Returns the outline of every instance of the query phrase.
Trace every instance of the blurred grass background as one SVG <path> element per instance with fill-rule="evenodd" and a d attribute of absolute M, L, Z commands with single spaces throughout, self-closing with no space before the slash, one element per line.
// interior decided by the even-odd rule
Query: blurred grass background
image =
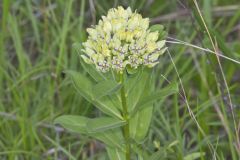
<path fill-rule="evenodd" d="M 0 0 L 0 118 L 0 159 L 4 160 L 71 159 L 89 159 L 94 160 L 107 159 L 103 145 L 86 136 L 70 133 L 52 123 L 55 117 L 62 114 L 73 114 L 93 116 L 102 114 L 76 93 L 69 80 L 62 72 L 65 69 L 82 70 L 78 56 L 72 48 L 72 43 L 85 41 L 87 35 L 85 29 L 96 23 L 102 15 L 106 15 L 108 9 L 120 5 L 125 7 L 129 6 L 146 17 L 150 17 L 152 24 L 159 23 L 164 25 L 168 33 L 168 42 L 179 40 L 207 49 L 213 50 L 208 34 L 195 5 L 192 0 L 107 0 L 70 0 L 66 1 L 40 0 Z M 189 160 L 197 159 L 206 160 L 214 159 L 225 160 L 240 160 L 240 150 L 239 134 L 240 126 L 240 64 L 220 57 L 220 66 L 215 55 L 183 44 L 177 44 L 167 43 L 170 52 L 161 57 L 160 62 L 156 69 L 155 77 L 157 81 L 156 88 L 161 89 L 168 81 L 175 82 L 182 82 L 186 97 L 183 96 L 183 90 L 177 95 L 169 97 L 157 103 L 155 114 L 148 138 L 141 146 L 150 154 L 156 153 L 156 160 L 166 159 Z M 240 62 L 240 0 L 200 0 L 198 4 L 216 47 L 220 53 Z M 231 100 L 229 100 L 228 88 L 230 92 Z M 174 58 L 172 62 L 169 54 Z M 233 113 L 236 119 L 234 124 Z M 225 74 L 220 74 L 222 69 Z M 225 78 L 228 86 L 225 85 Z M 176 66 L 174 69 L 173 61 Z"/>

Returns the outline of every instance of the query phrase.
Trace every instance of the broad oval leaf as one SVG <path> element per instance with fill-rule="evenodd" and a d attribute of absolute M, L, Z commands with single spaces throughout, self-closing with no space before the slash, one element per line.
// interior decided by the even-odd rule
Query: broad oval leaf
<path fill-rule="evenodd" d="M 147 95 L 147 91 L 145 94 L 146 94 L 145 98 L 143 97 L 141 101 L 138 103 L 136 109 L 135 107 L 135 111 L 132 112 L 132 118 L 130 121 L 131 130 L 130 128 L 131 137 L 137 141 L 139 144 L 144 139 L 147 134 L 151 122 L 152 116 L 153 106 L 153 102 L 157 100 L 161 99 L 167 96 L 168 95 L 175 93 L 178 91 L 178 87 L 176 83 L 174 83 L 169 86 L 165 88 L 159 92 L 155 92 L 155 94 L 153 94 Z M 151 83 L 149 80 L 149 84 L 148 82 L 147 87 L 151 88 Z"/>
<path fill-rule="evenodd" d="M 100 82 L 99 82 L 95 85 L 93 86 L 92 91 L 94 99 L 98 99 L 104 96 L 112 94 L 116 92 L 120 89 L 122 85 L 113 80 L 105 80 Z"/>
<path fill-rule="evenodd" d="M 130 120 L 130 132 L 131 138 L 135 140 L 137 142 L 141 144 L 147 134 L 149 130 L 149 128 L 152 118 L 153 105 L 150 106 L 152 107 L 148 107 L 136 113 Z"/>
<path fill-rule="evenodd" d="M 122 150 L 125 148 L 124 139 L 123 135 L 122 134 L 122 130 L 118 128 L 116 129 L 112 129 L 107 131 L 96 133 L 91 134 L 92 136 L 93 137 L 94 137 L 99 140 L 105 143 L 107 146 L 116 148 Z"/>
<path fill-rule="evenodd" d="M 121 120 L 116 119 L 109 117 L 103 117 L 99 118 L 89 119 L 89 121 L 87 123 L 87 128 L 89 133 L 103 132 L 104 131 L 111 129 L 117 128 L 122 126 L 126 124 L 126 122 Z"/>
<path fill-rule="evenodd" d="M 102 111 L 107 114 L 113 117 L 115 117 L 119 119 L 123 120 L 123 118 L 120 112 L 116 106 L 116 103 L 115 105 L 113 101 L 115 101 L 114 100 L 107 96 L 101 98 L 100 99 L 94 100 L 93 104 L 97 107 Z M 114 102 L 118 103 L 120 102 L 116 102 L 116 101 Z"/>
<path fill-rule="evenodd" d="M 93 82 L 84 75 L 81 73 L 73 71 L 66 71 L 66 73 L 70 75 L 72 79 L 74 85 L 78 92 L 87 100 L 94 105 L 103 112 L 111 116 L 121 119 L 123 119 L 120 112 L 113 104 L 109 98 L 110 97 L 104 97 L 98 100 L 94 100 L 92 90 L 94 84 L 93 83 Z"/>
<path fill-rule="evenodd" d="M 151 106 L 152 103 L 158 100 L 164 99 L 166 97 L 170 95 L 174 94 L 178 92 L 178 85 L 177 83 L 173 83 L 164 88 L 151 94 L 147 96 L 142 98 L 138 103 L 136 108 L 135 109 L 132 113 L 133 114 L 140 110 L 144 109 L 146 107 Z"/>
<path fill-rule="evenodd" d="M 142 72 L 142 68 L 139 68 L 135 74 L 126 75 L 126 79 L 125 77 L 126 81 L 125 80 L 124 84 L 126 91 L 127 96 L 131 90 L 135 88 L 135 86 L 138 82 L 141 76 Z"/>
<path fill-rule="evenodd" d="M 64 116 L 57 117 L 54 121 L 55 124 L 59 124 L 63 126 L 65 128 L 70 131 L 79 133 L 86 134 L 88 133 L 88 131 L 86 127 L 87 121 L 88 123 L 88 119 L 87 117 L 71 115 L 62 115 Z"/>
<path fill-rule="evenodd" d="M 81 73 L 75 71 L 67 70 L 68 71 L 64 71 L 69 75 L 70 75 L 71 78 L 75 87 L 80 94 L 87 100 L 90 102 L 92 102 L 92 90 L 93 82 L 92 84 L 91 80 Z"/>
<path fill-rule="evenodd" d="M 82 116 L 70 115 L 64 115 L 55 119 L 54 123 L 57 123 L 70 130 L 75 132 L 84 133 L 94 133 L 101 132 L 112 129 L 120 127 L 124 125 L 127 122 L 109 117 L 91 118 L 93 119 Z"/>
<path fill-rule="evenodd" d="M 69 131 L 78 133 L 93 137 L 103 142 L 107 145 L 111 147 L 115 147 L 120 149 L 124 148 L 124 139 L 122 133 L 122 132 L 119 128 L 122 124 L 123 126 L 125 122 L 119 122 L 119 121 L 109 117 L 95 118 L 91 119 L 86 117 L 73 115 L 64 115 L 55 119 L 54 122 L 55 124 L 59 124 Z"/>
<path fill-rule="evenodd" d="M 129 112 L 132 112 L 137 105 L 137 104 L 139 101 L 144 91 L 146 85 L 151 76 L 151 72 L 152 73 L 148 68 L 144 68 L 141 74 L 141 75 L 135 84 L 131 84 L 134 86 L 129 92 L 128 94 L 127 92 L 127 103 L 129 110 Z M 130 85 L 129 87 L 131 87 Z"/>
<path fill-rule="evenodd" d="M 145 137 L 149 129 L 150 124 L 152 117 L 152 113 L 153 105 L 152 104 L 147 106 L 151 106 L 152 107 L 148 107 L 142 110 L 138 110 L 135 115 L 131 115 L 132 118 L 130 120 L 130 134 L 131 138 L 135 140 L 136 142 L 141 143 L 141 142 Z M 148 96 L 151 92 L 153 88 L 153 75 L 152 73 L 149 77 L 149 74 L 146 74 L 147 78 L 144 86 L 141 86 L 143 89 L 141 94 L 139 98 L 140 101 L 142 97 Z"/>

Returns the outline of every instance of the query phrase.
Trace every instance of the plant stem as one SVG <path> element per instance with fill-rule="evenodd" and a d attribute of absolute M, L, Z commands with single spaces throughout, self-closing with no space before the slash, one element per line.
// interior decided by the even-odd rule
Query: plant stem
<path fill-rule="evenodd" d="M 123 74 L 120 74 L 120 82 L 122 83 L 121 94 L 122 105 L 123 113 L 123 117 L 126 122 L 126 125 L 124 125 L 123 132 L 125 141 L 126 151 L 126 160 L 130 160 L 130 139 L 129 124 L 129 118 L 127 104 L 126 100 L 126 96 L 125 89 L 123 83 L 124 83 L 124 79 Z"/>

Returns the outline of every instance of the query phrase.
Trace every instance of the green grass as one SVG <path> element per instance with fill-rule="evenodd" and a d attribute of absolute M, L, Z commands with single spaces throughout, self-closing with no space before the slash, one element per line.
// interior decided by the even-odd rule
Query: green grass
<path fill-rule="evenodd" d="M 85 29 L 97 22 L 101 15 L 106 14 L 108 9 L 120 5 L 131 6 L 133 10 L 137 9 L 145 17 L 150 17 L 153 21 L 158 17 L 159 23 L 163 24 L 168 32 L 168 36 L 192 44 L 195 48 L 180 42 L 182 44 L 167 43 L 169 52 L 162 56 L 159 65 L 155 68 L 156 88 L 160 89 L 169 82 L 178 82 L 181 89 L 178 95 L 171 96 L 157 103 L 152 125 L 148 138 L 141 146 L 150 154 L 156 153 L 156 159 L 192 160 L 194 156 L 201 160 L 215 159 L 220 160 L 240 160 L 240 144 L 239 140 L 240 116 L 240 63 L 239 31 L 240 15 L 238 0 L 218 0 L 212 1 L 204 0 L 197 4 L 190 0 L 184 2 L 176 1 L 154 0 L 96 0 L 88 1 L 84 0 L 56 1 L 46 0 L 40 1 L 20 0 L 16 1 L 2 0 L 0 4 L 0 100 L 0 160 L 27 159 L 82 159 L 97 160 L 106 159 L 106 153 L 102 144 L 85 136 L 67 132 L 58 126 L 53 126 L 53 119 L 62 114 L 70 114 L 87 115 L 93 118 L 101 113 L 77 94 L 70 82 L 69 78 L 63 76 L 62 71 L 66 69 L 82 70 L 78 56 L 72 47 L 72 43 L 85 41 L 87 35 Z M 219 58 L 213 53 L 220 52 L 220 53 L 232 59 Z M 179 13 L 186 7 L 189 14 L 183 16 Z M 212 53 L 201 50 L 195 47 L 200 47 L 214 51 Z M 201 15 L 197 9 L 197 7 L 201 8 Z M 162 19 L 166 14 L 168 19 Z M 176 13 L 174 18 L 171 13 Z M 168 41 L 176 41 L 169 38 Z"/>

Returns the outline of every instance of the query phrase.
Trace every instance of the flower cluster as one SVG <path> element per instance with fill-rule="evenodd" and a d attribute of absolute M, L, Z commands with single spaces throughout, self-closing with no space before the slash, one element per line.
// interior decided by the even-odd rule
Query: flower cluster
<path fill-rule="evenodd" d="M 149 18 L 144 18 L 139 14 L 132 12 L 130 8 L 125 9 L 121 7 L 109 9 L 107 16 L 103 16 L 97 25 L 92 28 L 88 28 L 87 31 L 89 35 L 87 41 L 83 44 L 84 48 L 83 51 L 85 54 L 81 55 L 85 62 L 91 64 L 95 64 L 97 69 L 103 72 L 107 72 L 111 69 L 115 70 L 118 72 L 122 72 L 128 64 L 130 66 L 135 69 L 141 65 L 152 67 L 158 63 L 158 59 L 161 54 L 163 54 L 166 48 L 164 48 L 165 42 L 164 40 L 158 41 L 159 34 L 158 31 L 151 32 L 149 28 Z"/>

